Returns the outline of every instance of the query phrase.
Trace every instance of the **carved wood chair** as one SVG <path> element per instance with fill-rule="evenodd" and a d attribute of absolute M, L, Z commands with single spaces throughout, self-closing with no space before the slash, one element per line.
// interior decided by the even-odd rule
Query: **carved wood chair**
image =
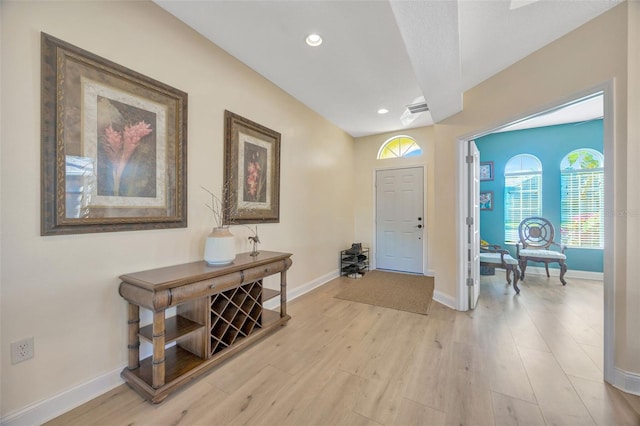
<path fill-rule="evenodd" d="M 558 263 L 560 267 L 560 280 L 563 285 L 567 285 L 564 276 L 567 270 L 565 251 L 566 247 L 559 244 L 554 241 L 555 231 L 553 226 L 549 220 L 541 217 L 530 217 L 523 220 L 519 225 L 519 236 L 520 240 L 517 246 L 517 255 L 521 274 L 520 278 L 524 280 L 527 263 L 531 261 L 544 263 L 547 276 L 549 278 L 549 263 Z M 560 251 L 550 250 L 551 246 L 559 247 Z"/>
<path fill-rule="evenodd" d="M 509 252 L 498 245 L 492 245 L 484 244 L 480 246 L 480 265 L 501 268 L 506 270 L 506 279 L 508 284 L 511 284 L 511 280 L 510 276 L 513 271 L 513 287 L 517 294 L 519 294 L 520 290 L 517 284 L 520 277 L 520 273 L 518 269 L 518 261 L 511 256 Z"/>

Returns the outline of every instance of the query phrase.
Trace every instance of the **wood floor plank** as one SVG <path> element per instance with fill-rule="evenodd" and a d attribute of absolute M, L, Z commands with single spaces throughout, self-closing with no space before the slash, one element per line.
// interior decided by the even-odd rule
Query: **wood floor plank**
<path fill-rule="evenodd" d="M 451 366 L 452 360 L 453 342 L 447 341 L 434 345 L 429 341 L 418 343 L 409 361 L 409 367 L 406 371 L 405 388 L 402 396 L 408 399 L 434 409 L 444 412 L 446 408 L 447 396 L 445 391 L 448 381 L 448 376 L 452 370 Z"/>
<path fill-rule="evenodd" d="M 393 334 L 384 340 L 378 339 L 377 342 L 383 342 L 375 356 L 369 357 L 359 373 L 360 377 L 380 379 L 387 381 L 392 381 L 396 378 L 402 376 L 407 367 L 407 363 L 416 344 L 416 338 L 424 328 L 423 320 L 424 316 L 416 315 L 404 312 L 397 311 L 399 316 L 397 325 L 394 329 Z"/>
<path fill-rule="evenodd" d="M 403 398 L 400 403 L 396 417 L 392 422 L 387 424 L 402 426 L 421 426 L 425 425 L 436 426 L 441 426 L 445 425 L 445 420 L 446 416 L 444 412 L 427 407 L 416 402 Z"/>
<path fill-rule="evenodd" d="M 123 384 L 75 409 L 68 412 L 46 423 L 50 426 L 81 426 L 86 425 L 99 424 L 110 417 L 114 413 L 133 407 L 137 407 L 144 410 L 146 402 L 137 394 L 126 385 Z"/>
<path fill-rule="evenodd" d="M 353 409 L 364 385 L 365 380 L 358 376 L 341 370 L 337 370 L 319 394 L 308 402 L 305 407 L 297 412 L 297 416 L 292 416 L 290 424 L 295 425 L 309 424 L 312 425 L 322 425 L 345 424 L 347 418 L 350 418 L 354 412 Z"/>
<path fill-rule="evenodd" d="M 545 422 L 543 418 L 539 407 L 537 404 L 524 401 L 495 392 L 493 392 L 492 399 L 496 426 L 545 426 Z"/>
<path fill-rule="evenodd" d="M 527 402 L 536 403 L 536 399 L 524 366 L 514 342 L 513 345 L 500 346 L 501 350 L 493 352 L 487 359 L 489 374 L 490 387 L 492 391 L 513 397 Z"/>
<path fill-rule="evenodd" d="M 205 381 L 199 380 L 192 385 L 173 394 L 163 404 L 152 404 L 146 403 L 141 407 L 135 407 L 110 417 L 100 425 L 147 425 L 149 418 L 161 419 L 162 423 L 169 425 L 192 424 L 210 409 L 212 405 L 220 404 L 228 395 L 213 387 Z"/>
<path fill-rule="evenodd" d="M 604 350 L 602 345 L 595 346 L 591 345 L 584 344 L 580 344 L 580 346 L 585 353 L 593 362 L 600 371 L 604 371 Z"/>
<path fill-rule="evenodd" d="M 371 326 L 371 333 L 365 335 L 357 345 L 355 350 L 344 360 L 340 364 L 341 369 L 352 374 L 358 374 L 365 378 L 369 378 L 368 374 L 374 374 L 369 367 L 368 373 L 364 373 L 367 366 L 375 362 L 387 348 L 389 340 L 393 338 L 400 323 L 400 312 L 395 310 L 377 307 L 381 312 L 379 319 Z"/>
<path fill-rule="evenodd" d="M 239 424 L 243 424 L 259 412 L 266 411 L 269 407 L 271 395 L 277 392 L 286 384 L 290 377 L 289 375 L 271 366 L 266 366 L 229 396 L 221 401 L 211 404 L 208 410 L 202 410 L 199 417 L 192 419 L 189 424 L 200 425 L 207 425 L 218 424 L 222 425 Z"/>
<path fill-rule="evenodd" d="M 520 353 L 536 396 L 539 405 L 546 422 L 550 424 L 568 425 L 572 424 L 591 425 L 595 424 L 588 411 L 559 364 L 553 354 L 524 348 L 520 348 Z"/>
<path fill-rule="evenodd" d="M 469 425 L 493 425 L 495 422 L 492 405 L 492 393 L 486 384 L 474 383 L 471 375 L 464 371 L 460 370 L 455 370 L 450 373 L 448 380 L 446 391 L 446 398 L 447 402 L 445 411 L 446 415 L 445 424 L 450 426 Z"/>
<path fill-rule="evenodd" d="M 559 323 L 556 316 L 550 316 L 538 313 L 531 313 L 532 319 L 540 331 L 546 343 L 566 374 L 597 381 L 602 379 L 603 375 L 602 371 L 584 351 L 579 343 L 574 340 L 573 336 L 562 323 Z"/>
<path fill-rule="evenodd" d="M 613 388 L 605 383 L 588 380 L 578 377 L 568 376 L 581 399 L 596 423 L 603 426 L 613 425 L 624 426 L 636 426 L 640 425 L 640 415 L 629 411 L 627 401 Z"/>
<path fill-rule="evenodd" d="M 277 424 L 281 425 L 294 424 L 304 417 L 307 407 L 317 400 L 322 392 L 327 390 L 327 385 L 339 369 L 339 360 L 345 357 L 353 349 L 353 345 L 346 337 L 342 337 L 326 347 L 323 352 L 308 358 L 309 364 L 308 368 L 291 377 L 288 383 L 272 396 L 268 411 L 260 414 L 259 419 L 262 424 Z"/>
<path fill-rule="evenodd" d="M 357 399 L 354 407 L 354 411 L 381 424 L 391 424 L 396 417 L 403 399 L 402 394 L 404 386 L 404 380 L 401 375 L 400 378 L 389 380 L 383 380 L 375 378 L 369 379 L 364 381 L 361 393 Z"/>
<path fill-rule="evenodd" d="M 626 393 L 623 392 L 617 389 L 613 389 L 614 392 L 616 392 L 624 398 L 632 409 L 633 409 L 636 415 L 640 418 L 640 395 L 634 395 Z"/>

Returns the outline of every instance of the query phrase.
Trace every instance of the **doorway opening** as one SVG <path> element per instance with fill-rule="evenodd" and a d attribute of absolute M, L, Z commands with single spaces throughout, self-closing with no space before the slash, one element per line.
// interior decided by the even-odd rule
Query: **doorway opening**
<path fill-rule="evenodd" d="M 613 82 L 608 82 L 597 87 L 590 89 L 518 118 L 486 130 L 461 137 L 458 141 L 459 164 L 458 171 L 459 192 L 458 227 L 458 251 L 460 259 L 466 259 L 480 248 L 468 245 L 467 239 L 469 218 L 468 217 L 470 200 L 473 196 L 468 180 L 469 169 L 466 162 L 468 141 L 505 129 L 511 129 L 525 121 L 538 118 L 596 96 L 602 96 L 603 118 L 603 148 L 605 161 L 604 174 L 605 178 L 604 191 L 604 200 L 605 212 L 613 208 L 614 180 L 612 163 L 614 158 L 613 127 Z M 604 222 L 603 278 L 604 310 L 604 363 L 604 379 L 611 383 L 614 379 L 615 373 L 613 365 L 614 355 L 614 298 L 615 272 L 613 266 L 614 252 L 613 215 L 604 215 Z M 458 292 L 457 305 L 459 310 L 465 311 L 470 308 L 469 292 L 466 262 L 459 262 L 458 277 Z M 479 216 L 470 220 L 479 220 Z"/>

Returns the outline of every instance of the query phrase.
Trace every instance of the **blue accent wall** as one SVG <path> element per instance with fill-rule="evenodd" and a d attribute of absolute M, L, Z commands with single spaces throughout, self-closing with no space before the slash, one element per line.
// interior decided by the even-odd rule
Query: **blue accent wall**
<path fill-rule="evenodd" d="M 595 120 L 587 122 L 567 124 L 492 134 L 476 139 L 476 144 L 480 152 L 480 162 L 494 161 L 494 180 L 481 182 L 480 191 L 494 191 L 494 201 L 493 210 L 481 210 L 480 215 L 480 224 L 481 238 L 492 244 L 501 244 L 515 256 L 515 246 L 505 244 L 504 237 L 504 168 L 507 161 L 512 157 L 519 154 L 533 154 L 541 161 L 543 169 L 542 182 L 543 191 L 542 208 L 542 216 L 550 220 L 556 229 L 555 241 L 560 242 L 560 163 L 566 154 L 578 148 L 591 148 L 603 153 L 603 120 Z M 568 270 L 574 270 L 603 272 L 603 250 L 566 248 Z M 609 159 L 605 158 L 605 168 Z M 534 263 L 529 263 L 533 266 L 541 266 Z"/>

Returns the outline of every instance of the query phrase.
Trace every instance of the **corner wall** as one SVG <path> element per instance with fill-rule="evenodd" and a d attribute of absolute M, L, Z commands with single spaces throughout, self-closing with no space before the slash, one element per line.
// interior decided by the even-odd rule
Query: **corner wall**
<path fill-rule="evenodd" d="M 126 303 L 118 294 L 118 276 L 126 273 L 202 259 L 205 238 L 214 224 L 205 205 L 209 197 L 200 187 L 221 188 L 223 172 L 223 111 L 227 109 L 282 133 L 280 223 L 258 225 L 262 249 L 293 253 L 293 265 L 288 275 L 289 293 L 297 293 L 338 274 L 337 256 L 340 249 L 354 240 L 354 216 L 353 185 L 354 143 L 352 138 L 202 37 L 150 1 L 54 1 L 34 2 L 2 1 L 1 64 L 2 121 L 0 158 L 1 272 L 1 421 L 71 390 L 118 372 L 126 363 Z M 42 31 L 188 93 L 188 228 L 160 230 L 40 237 L 40 35 Z M 15 365 L 10 365 L 10 343 L 31 335 L 35 338 L 35 358 Z M 233 227 L 239 252 L 250 250 L 247 228 Z"/>

